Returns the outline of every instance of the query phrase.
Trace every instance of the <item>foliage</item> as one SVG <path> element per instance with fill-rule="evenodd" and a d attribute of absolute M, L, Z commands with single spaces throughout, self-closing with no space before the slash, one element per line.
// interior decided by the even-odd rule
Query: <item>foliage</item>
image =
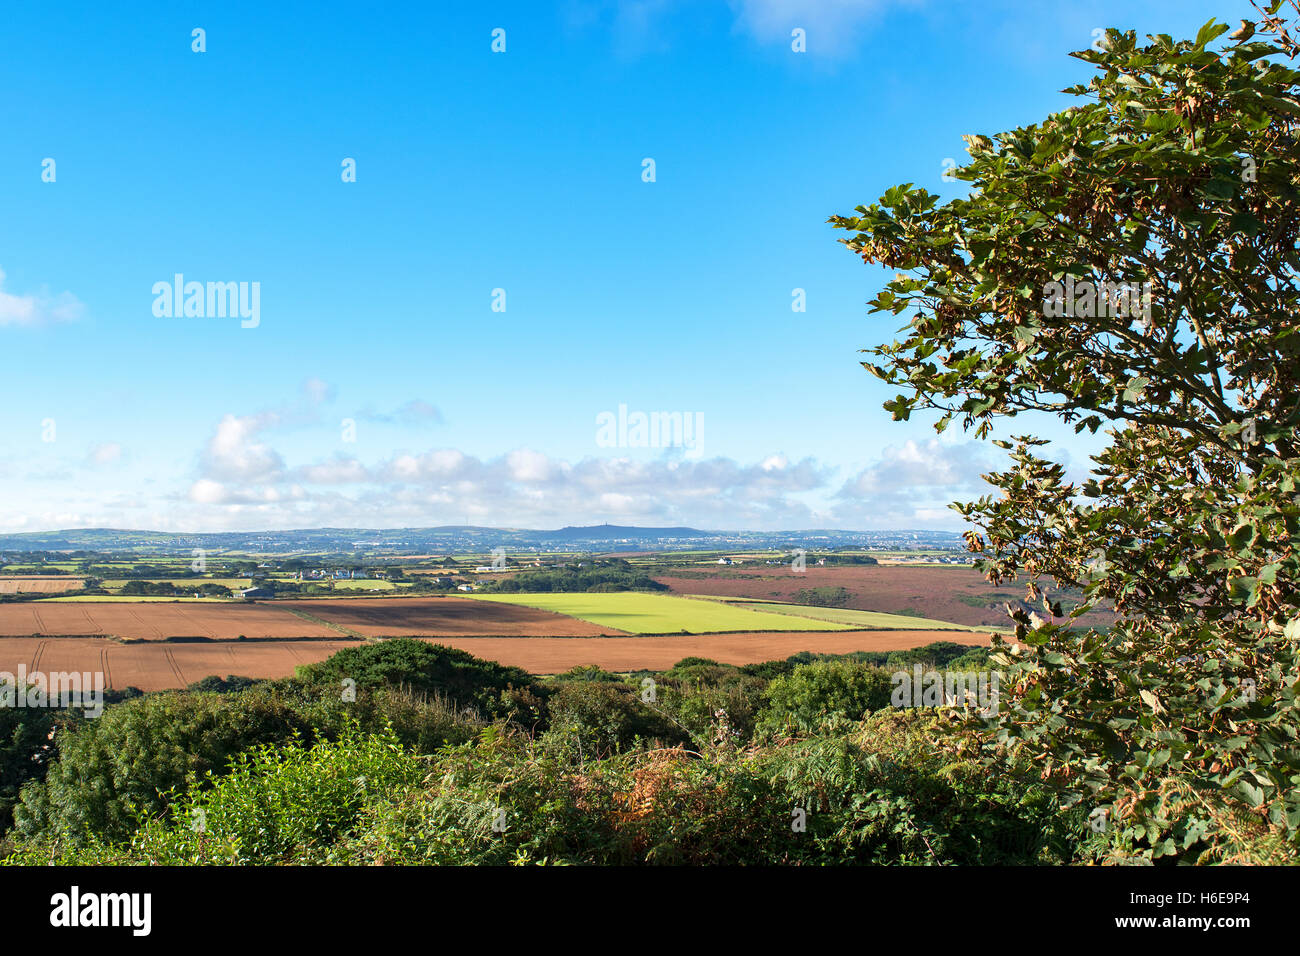
<path fill-rule="evenodd" d="M 143 696 L 106 709 L 99 718 L 85 721 L 59 735 L 59 759 L 50 766 L 44 782 L 33 781 L 24 786 L 14 815 L 18 831 L 30 837 L 42 832 L 76 841 L 93 834 L 115 839 L 130 833 L 136 824 L 135 807 L 154 812 L 165 807 L 167 792 L 184 785 L 188 776 L 220 770 L 239 753 L 258 744 L 281 742 L 309 728 L 287 705 L 268 696 L 245 694 L 234 707 L 226 695 L 171 692 Z"/>
<path fill-rule="evenodd" d="M 643 570 L 636 570 L 624 559 L 608 559 L 575 565 L 566 565 L 553 569 L 527 571 L 486 584 L 483 591 L 506 593 L 533 592 L 606 592 L 637 590 L 652 591 L 669 591 L 668 587 L 654 580 Z"/>
<path fill-rule="evenodd" d="M 824 607 L 845 607 L 851 596 L 850 592 L 844 587 L 816 587 L 808 589 L 800 589 L 794 597 L 794 603 Z"/>
<path fill-rule="evenodd" d="M 1119 619 L 1108 632 L 1079 631 L 1012 607 L 1018 649 L 999 646 L 1005 707 L 990 746 L 1009 745 L 1035 762 L 1069 797 L 1108 815 L 1110 840 L 1121 855 L 1194 861 L 1245 858 L 1264 845 L 1300 845 L 1299 657 L 1300 413 L 1298 208 L 1300 75 L 1291 65 L 1300 49 L 1285 31 L 1278 1 L 1215 48 L 1228 27 L 1210 21 L 1191 41 L 1108 31 L 1104 50 L 1074 54 L 1097 68 L 1091 82 L 1067 90 L 1086 102 L 1006 134 L 967 137 L 971 162 L 954 173 L 972 192 L 947 202 L 909 184 L 889 189 L 877 204 L 831 220 L 864 261 L 902 270 L 871 303 L 876 311 L 915 311 L 903 341 L 872 348 L 868 370 L 904 391 L 884 406 L 905 421 L 916 408 L 937 410 L 940 431 L 956 418 L 986 438 L 996 417 L 1043 412 L 1093 433 L 1109 422 L 1109 442 L 1081 487 L 1065 480 L 1064 467 L 1039 454 L 1046 441 L 1027 435 L 996 443 L 1011 452 L 1008 468 L 986 477 L 1002 494 L 954 507 L 974 524 L 967 540 L 992 584 L 1028 577 L 1028 597 L 1058 617 L 1063 611 L 1033 581 L 1047 576 L 1086 595 L 1071 617 L 1109 599 Z M 1136 299 L 1123 293 L 1126 282 L 1150 292 Z"/>
<path fill-rule="evenodd" d="M 834 728 L 847 722 L 860 720 L 874 711 L 889 705 L 892 687 L 889 673 L 883 669 L 851 660 L 825 660 L 796 667 L 790 674 L 775 678 L 767 687 L 766 704 L 759 717 L 757 729 L 761 735 L 800 733 L 816 733 L 825 728 Z"/>
<path fill-rule="evenodd" d="M 631 748 L 641 741 L 657 741 L 670 744 L 685 742 L 690 738 L 659 710 L 642 700 L 636 688 L 617 682 L 578 681 L 561 684 L 548 700 L 549 728 L 543 736 L 550 746 L 568 752 L 576 750 L 580 757 L 604 756 Z"/>
<path fill-rule="evenodd" d="M 62 727 L 71 727 L 76 720 L 75 713 L 41 708 L 2 707 L 0 711 L 0 834 L 8 830 L 12 823 L 12 809 L 18 801 L 21 788 L 30 781 L 42 780 L 55 751 L 53 740 Z"/>
<path fill-rule="evenodd" d="M 415 691 L 445 696 L 463 705 L 479 707 L 495 713 L 500 709 L 502 694 L 534 683 L 526 671 L 477 658 L 463 650 L 413 639 L 403 638 L 345 648 L 320 663 L 299 668 L 297 676 L 304 684 L 320 687 L 342 688 L 344 679 L 354 681 L 358 690 L 388 685 L 402 685 Z"/>
<path fill-rule="evenodd" d="M 934 716 L 889 711 L 834 736 L 819 736 L 761 748 L 710 747 L 702 755 L 678 748 L 639 750 L 578 762 L 520 733 L 491 727 L 476 740 L 423 758 L 405 751 L 393 735 L 346 732 L 336 741 L 253 748 L 230 772 L 191 789 L 166 815 L 143 818 L 128 841 L 92 839 L 80 845 L 49 838 L 24 843 L 4 861 L 10 864 L 56 863 L 169 865 L 186 863 L 297 864 L 665 864 L 900 863 L 983 864 L 1062 862 L 1078 855 L 1079 811 L 1062 812 L 1048 791 L 1012 765 L 1002 775 L 985 774 L 974 739 L 944 735 Z"/>

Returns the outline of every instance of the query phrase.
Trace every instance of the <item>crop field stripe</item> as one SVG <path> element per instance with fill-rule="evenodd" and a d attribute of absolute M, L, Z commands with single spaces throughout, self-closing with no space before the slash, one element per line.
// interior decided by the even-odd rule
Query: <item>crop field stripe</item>
<path fill-rule="evenodd" d="M 132 609 L 128 609 L 128 613 L 141 627 L 153 631 L 157 638 L 161 640 L 164 636 L 161 630 L 154 626 L 147 623 L 141 618 L 136 610 Z"/>
<path fill-rule="evenodd" d="M 215 639 L 218 637 L 215 631 L 203 624 L 201 620 L 197 620 L 192 617 L 188 611 L 182 608 L 178 610 L 178 615 L 185 620 L 187 624 L 192 624 L 196 627 L 204 631 L 208 637 Z"/>
<path fill-rule="evenodd" d="M 170 647 L 163 647 L 164 653 L 167 662 L 172 671 L 176 675 L 180 687 L 186 686 L 186 680 L 176 660 L 173 652 Z"/>
<path fill-rule="evenodd" d="M 796 618 L 805 622 L 802 626 L 791 626 L 791 615 L 779 615 L 673 595 L 638 592 L 584 592 L 548 593 L 474 595 L 479 600 L 522 605 L 559 613 L 596 624 L 644 635 L 655 634 L 750 632 L 790 632 L 852 630 L 852 625 L 806 618 Z"/>
<path fill-rule="evenodd" d="M 737 606 L 763 612 L 789 615 L 848 624 L 861 629 L 902 630 L 932 630 L 949 629 L 966 632 L 985 632 L 991 628 L 957 624 L 939 620 L 892 613 L 841 608 L 830 608 L 774 602 L 734 600 L 727 602 Z"/>
<path fill-rule="evenodd" d="M 84 605 L 77 608 L 81 615 L 86 621 L 89 628 L 88 633 L 102 633 L 102 629 L 91 617 Z"/>

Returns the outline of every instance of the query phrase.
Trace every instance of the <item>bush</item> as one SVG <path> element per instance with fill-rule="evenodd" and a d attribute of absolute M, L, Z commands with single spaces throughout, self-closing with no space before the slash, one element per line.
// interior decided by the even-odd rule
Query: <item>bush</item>
<path fill-rule="evenodd" d="M 850 592 L 845 587 L 817 587 L 809 589 L 802 589 L 794 596 L 795 603 L 814 606 L 841 608 L 846 606 L 851 596 Z"/>
<path fill-rule="evenodd" d="M 336 693 L 342 688 L 344 679 L 353 680 L 358 690 L 383 686 L 403 686 L 415 691 L 444 696 L 461 705 L 472 705 L 493 713 L 499 712 L 502 693 L 517 687 L 529 687 L 534 683 L 531 675 L 520 669 L 477 658 L 463 650 L 412 639 L 403 638 L 345 648 L 320 663 L 299 668 L 297 678 L 306 685 L 330 688 Z"/>
<path fill-rule="evenodd" d="M 264 694 L 227 695 L 172 692 L 143 696 L 109 708 L 96 720 L 86 720 L 59 736 L 59 759 L 51 765 L 44 782 L 30 782 L 21 790 L 21 801 L 14 809 L 18 832 L 28 836 L 43 832 L 78 841 L 93 833 L 110 839 L 128 835 L 136 826 L 135 807 L 152 813 L 165 807 L 168 791 L 184 787 L 188 776 L 222 770 L 235 755 L 258 744 L 281 743 L 310 728 L 287 705 Z"/>
<path fill-rule="evenodd" d="M 689 741 L 689 735 L 675 725 L 654 706 L 643 702 L 634 688 L 623 683 L 579 681 L 563 683 L 548 701 L 550 719 L 549 728 L 544 736 L 548 746 L 560 752 L 575 752 L 582 758 L 607 755 L 627 749 L 642 741 L 661 741 L 670 745 Z"/>
<path fill-rule="evenodd" d="M 815 733 L 825 728 L 837 727 L 846 722 L 859 720 L 876 710 L 889 705 L 892 687 L 888 670 L 849 660 L 831 660 L 797 666 L 790 674 L 773 679 L 766 690 L 767 703 L 759 717 L 757 730 L 761 734 Z"/>

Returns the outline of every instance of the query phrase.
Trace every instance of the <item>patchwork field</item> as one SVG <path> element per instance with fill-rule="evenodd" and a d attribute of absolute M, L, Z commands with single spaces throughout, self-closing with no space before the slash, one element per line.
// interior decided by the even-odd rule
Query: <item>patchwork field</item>
<path fill-rule="evenodd" d="M 431 597 L 427 598 L 377 598 L 276 601 L 275 607 L 295 609 L 320 620 L 369 637 L 428 636 L 595 636 L 619 632 L 616 628 L 604 627 L 542 609 L 454 597 Z"/>
<path fill-rule="evenodd" d="M 612 671 L 662 670 L 686 657 L 697 656 L 737 665 L 785 658 L 801 651 L 820 653 L 899 650 L 955 638 L 952 631 L 901 631 L 875 630 L 826 633 L 730 633 L 699 636 L 687 635 L 604 637 L 459 637 L 428 638 L 431 642 L 461 648 L 479 657 L 522 668 L 536 674 L 553 674 L 581 665 L 596 665 Z M 103 638 L 0 637 L 0 670 L 16 674 L 21 664 L 30 672 L 104 672 L 106 688 L 121 689 L 131 686 L 148 691 L 184 687 L 207 676 L 237 675 L 255 678 L 290 677 L 297 666 L 318 662 L 346 647 L 361 643 L 349 640 L 162 642 L 123 644 Z M 957 638 L 956 643 L 987 646 L 988 636 L 970 633 Z"/>
<path fill-rule="evenodd" d="M 822 567 L 810 565 L 805 572 L 797 573 L 790 568 L 780 566 L 705 568 L 655 576 L 678 594 L 720 596 L 765 601 L 795 602 L 800 590 L 843 587 L 849 594 L 845 609 L 916 615 L 962 625 L 1007 627 L 1009 622 L 1001 603 L 1020 601 L 1025 595 L 1024 583 L 1010 582 L 994 587 L 972 568 L 956 566 L 862 566 Z M 1098 609 L 1076 620 L 1080 626 L 1106 626 L 1113 622 L 1113 614 Z"/>
<path fill-rule="evenodd" d="M 850 625 L 784 614 L 766 613 L 726 603 L 640 592 L 613 592 L 609 593 L 534 593 L 475 595 L 475 601 L 519 605 L 562 613 L 605 627 L 636 634 L 712 633 L 746 631 L 827 631 L 850 629 Z"/>
<path fill-rule="evenodd" d="M 258 638 L 343 637 L 341 632 L 324 624 L 304 619 L 284 608 L 272 605 L 225 602 L 105 602 L 101 600 L 75 602 L 53 601 L 0 605 L 0 636 L 65 635 L 100 635 L 132 640 L 160 640 L 170 637 L 204 637 L 214 639 Z"/>
<path fill-rule="evenodd" d="M 109 687 L 151 690 L 180 687 L 209 676 L 289 677 L 298 665 L 319 661 L 366 638 L 420 637 L 544 675 L 587 663 L 618 671 L 665 668 L 690 655 L 737 664 L 782 659 L 800 651 L 827 653 L 910 648 L 941 640 L 974 645 L 988 644 L 989 632 L 964 631 L 949 623 L 896 614 L 630 592 L 485 595 L 470 597 L 362 597 L 246 603 L 237 602 L 44 601 L 0 605 L 0 670 L 102 671 Z"/>

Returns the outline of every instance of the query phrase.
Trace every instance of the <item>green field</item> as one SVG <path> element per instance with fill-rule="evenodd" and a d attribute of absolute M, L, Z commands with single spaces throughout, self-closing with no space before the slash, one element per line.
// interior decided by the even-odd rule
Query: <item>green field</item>
<path fill-rule="evenodd" d="M 546 593 L 470 595 L 476 599 L 516 604 L 564 614 L 599 625 L 637 634 L 702 633 L 752 631 L 831 631 L 852 629 L 851 625 L 784 614 L 766 613 L 711 601 L 639 592 L 614 592 L 610 593 Z"/>
<path fill-rule="evenodd" d="M 339 579 L 332 582 L 333 588 L 337 590 L 394 590 L 397 586 L 391 581 L 380 579 Z M 325 582 L 306 581 L 301 583 L 309 584 Z"/>
<path fill-rule="evenodd" d="M 995 628 L 963 625 L 932 619 L 880 612 L 838 608 L 831 608 L 770 602 L 757 602 L 731 601 L 730 606 L 741 607 L 757 612 L 804 617 L 851 626 L 857 629 L 916 630 L 938 630 L 945 629 L 985 633 L 1002 629 Z"/>
<path fill-rule="evenodd" d="M 182 588 L 197 588 L 204 584 L 213 584 L 220 585 L 233 589 L 245 589 L 252 586 L 249 578 L 215 577 L 213 578 L 171 578 L 137 579 L 147 583 L 166 583 Z M 131 579 L 107 579 L 102 582 L 102 586 L 107 589 L 116 590 L 125 586 Z"/>

